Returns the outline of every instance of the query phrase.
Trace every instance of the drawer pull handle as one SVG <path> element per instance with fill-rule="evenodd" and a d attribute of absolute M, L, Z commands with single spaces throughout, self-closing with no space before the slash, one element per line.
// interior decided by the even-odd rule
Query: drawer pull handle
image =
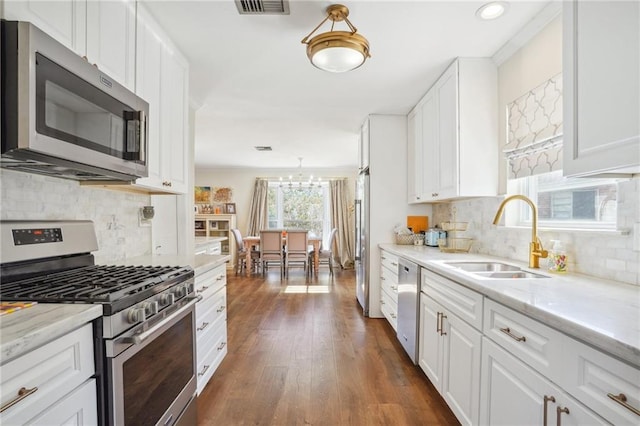
<path fill-rule="evenodd" d="M 197 291 L 200 293 L 204 292 L 205 291 L 210 287 L 207 286 L 203 286 Z"/>
<path fill-rule="evenodd" d="M 382 276 L 380 277 L 382 281 L 386 281 L 385 280 L 384 276 Z"/>
<path fill-rule="evenodd" d="M 381 305 L 385 305 L 385 304 L 384 300 L 381 299 L 380 301 Z"/>
<path fill-rule="evenodd" d="M 500 328 L 499 330 L 515 340 L 520 342 L 520 341 L 524 342 L 526 341 L 526 337 L 524 336 L 517 336 L 513 334 L 512 333 L 509 327 L 505 327 L 507 328 Z"/>
<path fill-rule="evenodd" d="M 397 318 L 397 315 L 393 313 L 390 313 L 390 316 L 395 319 Z"/>
<path fill-rule="evenodd" d="M 547 426 L 547 408 L 548 402 L 552 402 L 554 403 L 556 402 L 555 397 L 551 396 L 547 397 L 549 396 L 544 395 L 543 402 L 544 400 L 544 405 L 543 422 L 543 426 Z"/>
<path fill-rule="evenodd" d="M 10 401 L 9 401 L 0 408 L 0 413 L 4 411 L 13 406 L 30 395 L 34 393 L 38 390 L 38 387 L 34 387 L 30 389 L 25 388 L 27 387 L 22 387 L 18 392 L 16 397 Z"/>
<path fill-rule="evenodd" d="M 397 266 L 399 265 L 395 262 L 391 262 L 391 263 L 393 266 Z"/>
<path fill-rule="evenodd" d="M 197 331 L 201 331 L 205 329 L 209 324 L 209 322 L 203 322 L 201 326 L 197 328 Z"/>
<path fill-rule="evenodd" d="M 631 405 L 627 402 L 627 398 L 625 394 L 621 393 L 619 395 L 615 395 L 611 393 L 606 394 L 608 397 L 624 407 L 631 411 L 635 414 L 639 416 L 640 416 L 640 410 L 639 410 Z"/>
<path fill-rule="evenodd" d="M 221 350 L 226 346 L 226 342 L 222 342 L 218 348 L 216 349 L 219 351 Z"/>
<path fill-rule="evenodd" d="M 204 366 L 201 372 L 198 373 L 198 376 L 203 376 L 206 372 L 209 369 L 210 365 L 204 365 Z"/>
<path fill-rule="evenodd" d="M 398 287 L 396 286 L 391 286 L 391 289 L 397 292 Z"/>
<path fill-rule="evenodd" d="M 221 275 L 217 277 L 216 280 L 216 281 L 220 281 L 220 280 L 224 279 L 224 275 Z"/>
<path fill-rule="evenodd" d="M 224 311 L 226 308 L 225 306 L 221 306 L 215 311 L 219 313 Z"/>
<path fill-rule="evenodd" d="M 557 426 L 561 426 L 561 416 L 563 413 L 570 414 L 570 410 L 566 407 L 562 408 L 561 407 L 557 407 L 556 409 L 557 415 Z"/>
<path fill-rule="evenodd" d="M 443 331 L 443 324 L 442 320 L 447 317 L 447 316 L 443 314 L 445 313 L 437 312 L 437 325 L 436 323 L 437 328 L 436 332 L 441 336 L 446 335 L 447 333 Z"/>

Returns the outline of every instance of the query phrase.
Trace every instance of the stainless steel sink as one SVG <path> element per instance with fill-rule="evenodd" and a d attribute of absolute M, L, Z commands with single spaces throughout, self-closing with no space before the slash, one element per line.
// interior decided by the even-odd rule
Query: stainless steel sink
<path fill-rule="evenodd" d="M 507 271 L 519 271 L 522 269 L 520 267 L 498 262 L 491 262 L 477 261 L 473 262 L 463 261 L 451 261 L 445 263 L 451 266 L 470 272 L 490 272 L 494 271 L 498 272 Z"/>
<path fill-rule="evenodd" d="M 550 278 L 547 276 L 522 270 L 520 267 L 500 262 L 484 261 L 449 261 L 444 263 L 448 265 L 462 270 L 478 277 L 494 279 L 516 279 L 539 278 Z"/>
<path fill-rule="evenodd" d="M 549 278 L 548 276 L 520 270 L 521 271 L 513 271 L 491 272 L 474 272 L 474 276 L 475 275 L 487 278 L 496 279 L 516 279 L 539 278 Z"/>

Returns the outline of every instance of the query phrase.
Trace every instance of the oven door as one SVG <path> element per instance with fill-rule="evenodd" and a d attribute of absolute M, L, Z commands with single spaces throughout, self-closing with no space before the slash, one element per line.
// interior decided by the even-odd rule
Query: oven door
<path fill-rule="evenodd" d="M 195 315 L 195 304 L 199 298 L 185 298 L 158 314 L 147 323 L 107 343 L 107 364 L 109 379 L 110 410 L 111 418 L 108 423 L 118 425 L 171 425 L 175 423 L 196 394 L 196 384 L 195 333 L 194 329 Z"/>

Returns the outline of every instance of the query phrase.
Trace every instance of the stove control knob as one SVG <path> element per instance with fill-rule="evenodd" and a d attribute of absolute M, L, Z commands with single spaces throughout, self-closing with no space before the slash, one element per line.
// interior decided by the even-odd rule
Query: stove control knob
<path fill-rule="evenodd" d="M 162 295 L 160 299 L 160 304 L 163 306 L 167 306 L 173 304 L 175 300 L 174 294 L 172 293 L 166 293 Z"/>
<path fill-rule="evenodd" d="M 157 301 L 153 301 L 153 302 L 146 303 L 143 305 L 144 307 L 145 316 L 149 316 L 157 314 L 159 309 L 159 306 Z"/>
<path fill-rule="evenodd" d="M 181 285 L 182 286 L 176 286 L 174 293 L 175 297 L 178 298 L 178 299 L 183 297 L 186 296 L 187 292 L 186 287 Z"/>
<path fill-rule="evenodd" d="M 128 313 L 127 320 L 128 318 L 129 323 L 134 324 L 140 322 L 144 322 L 146 319 L 145 308 L 141 307 L 137 308 L 135 308 L 131 309 Z"/>

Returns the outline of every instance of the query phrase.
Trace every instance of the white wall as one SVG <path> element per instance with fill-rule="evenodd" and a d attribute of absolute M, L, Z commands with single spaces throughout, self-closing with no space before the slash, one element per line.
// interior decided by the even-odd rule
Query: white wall
<path fill-rule="evenodd" d="M 124 192 L 81 186 L 75 181 L 0 169 L 0 220 L 93 220 L 98 242 L 99 251 L 93 253 L 97 263 L 116 262 L 131 257 L 149 254 L 151 245 L 151 227 L 139 227 L 138 214 L 140 208 L 151 203 L 148 195 Z"/>
<path fill-rule="evenodd" d="M 289 169 L 233 168 L 219 168 L 211 169 L 195 168 L 195 186 L 226 187 L 232 188 L 233 194 L 232 202 L 236 203 L 236 214 L 237 225 L 243 235 L 246 235 L 248 227 L 248 218 L 255 181 L 257 177 L 276 179 L 282 177 L 286 180 L 291 174 L 296 179 L 298 175 L 298 169 L 294 167 Z M 326 180 L 331 177 L 348 177 L 349 185 L 352 200 L 354 199 L 356 178 L 358 173 L 358 169 L 309 169 L 302 167 L 303 178 L 312 174 L 316 180 L 319 176 Z"/>

